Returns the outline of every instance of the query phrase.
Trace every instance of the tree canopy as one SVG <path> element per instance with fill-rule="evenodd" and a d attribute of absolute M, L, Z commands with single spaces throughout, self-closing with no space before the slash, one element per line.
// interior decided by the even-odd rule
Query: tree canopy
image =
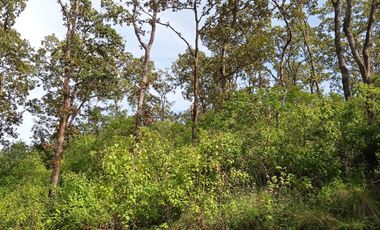
<path fill-rule="evenodd" d="M 160 0 L 102 1 L 99 7 L 94 7 L 92 0 L 57 0 L 65 32 L 63 39 L 54 34 L 46 36 L 35 50 L 15 27 L 17 19 L 28 5 L 28 0 L 0 1 L 0 229 L 9 229 L 294 229 L 377 229 L 380 223 L 380 2 L 376 0 L 355 1 L 349 0 L 308 1 L 296 0 L 223 0 L 169 1 Z M 162 30 L 171 35 L 186 47 L 171 64 L 171 68 L 161 69 L 152 54 L 164 38 Z M 34 120 L 32 141 L 18 140 L 17 128 L 22 124 L 24 111 L 31 113 Z M 192 104 L 186 111 L 178 111 L 173 104 L 175 91 Z M 141 52 L 141 57 L 128 49 L 129 36 L 134 37 Z M 165 14 L 189 18 L 188 27 L 182 27 Z M 127 36 L 123 33 L 124 29 L 131 31 Z"/>

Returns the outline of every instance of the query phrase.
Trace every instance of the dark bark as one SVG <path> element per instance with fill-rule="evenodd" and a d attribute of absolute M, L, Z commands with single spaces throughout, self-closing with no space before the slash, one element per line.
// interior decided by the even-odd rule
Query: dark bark
<path fill-rule="evenodd" d="M 371 71 L 372 73 L 371 64 L 371 53 L 372 45 L 371 41 L 373 26 L 375 20 L 375 16 L 376 12 L 379 8 L 380 2 L 375 3 L 375 0 L 372 0 L 371 4 L 370 13 L 366 30 L 366 36 L 363 47 L 362 54 L 363 52 L 364 65 L 367 72 L 365 78 L 366 76 L 365 82 L 363 78 L 364 83 L 370 84 L 371 82 Z"/>
<path fill-rule="evenodd" d="M 0 75 L 0 97 L 3 96 L 3 78 L 1 74 Z"/>
<path fill-rule="evenodd" d="M 334 9 L 334 32 L 335 36 L 334 40 L 335 44 L 335 49 L 338 61 L 338 65 L 342 76 L 342 83 L 344 95 L 345 99 L 348 100 L 351 98 L 351 90 L 350 77 L 350 73 L 347 67 L 346 62 L 344 55 L 344 51 L 341 40 L 341 21 L 340 23 L 341 9 L 340 11 L 341 4 L 340 0 L 335 0 L 337 1 L 332 1 Z"/>
<path fill-rule="evenodd" d="M 306 20 L 307 19 L 303 19 L 303 23 L 305 27 L 305 28 L 301 30 L 304 41 L 304 43 L 306 47 L 307 55 L 310 66 L 310 70 L 311 72 L 309 81 L 310 83 L 310 91 L 312 95 L 314 92 L 318 94 L 321 94 L 321 91 L 319 86 L 319 82 L 317 78 L 316 70 L 315 65 L 315 60 L 311 45 L 309 44 L 308 37 L 307 28 L 308 30 L 308 24 Z"/>
<path fill-rule="evenodd" d="M 195 47 L 193 55 L 193 91 L 194 97 L 192 113 L 192 142 L 193 146 L 195 146 L 197 142 L 198 137 L 197 136 L 197 130 L 198 112 L 199 98 L 198 100 L 199 94 L 199 81 L 198 77 L 199 61 L 199 40 L 200 34 L 199 27 L 200 21 L 198 17 L 198 10 L 197 1 L 194 1 L 193 5 L 193 9 L 195 22 Z"/>
<path fill-rule="evenodd" d="M 284 8 L 285 2 L 284 0 L 281 5 L 276 1 L 274 1 L 274 3 L 278 9 L 285 23 L 286 30 L 287 34 L 285 44 L 282 49 L 280 57 L 280 63 L 278 73 L 278 82 L 280 86 L 285 87 L 285 73 L 284 73 L 286 61 L 286 54 L 289 47 L 292 41 L 292 31 L 290 23 L 288 18 L 288 14 Z"/>
<path fill-rule="evenodd" d="M 194 50 L 189 42 L 181 33 L 168 23 L 163 23 L 157 20 L 157 23 L 171 29 L 182 41 L 184 41 L 192 57 L 192 75 L 193 79 L 192 83 L 193 89 L 193 100 L 191 116 L 192 124 L 192 145 L 195 146 L 198 140 L 197 129 L 198 114 L 199 98 L 199 89 L 200 85 L 199 80 L 199 45 L 200 33 L 205 28 L 200 26 L 202 18 L 206 16 L 210 11 L 213 8 L 211 7 L 206 10 L 205 8 L 200 15 L 198 7 L 198 1 L 192 2 L 192 7 L 186 7 L 181 9 L 191 10 L 194 14 L 195 27 L 195 31 Z"/>

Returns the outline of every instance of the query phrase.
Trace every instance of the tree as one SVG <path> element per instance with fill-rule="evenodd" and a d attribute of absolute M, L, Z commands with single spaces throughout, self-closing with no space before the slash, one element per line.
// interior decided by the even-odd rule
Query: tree
<path fill-rule="evenodd" d="M 376 16 L 380 6 L 380 1 L 376 0 L 363 1 L 362 4 L 357 4 L 356 12 L 359 8 L 359 11 L 364 17 L 364 21 L 359 22 L 355 29 L 354 27 L 352 18 L 353 14 L 354 4 L 352 0 L 346 0 L 346 10 L 343 25 L 343 30 L 346 35 L 349 45 L 351 53 L 355 62 L 359 68 L 359 70 L 363 83 L 368 85 L 372 84 L 372 66 L 374 61 L 372 59 L 373 30 L 377 19 Z M 372 173 L 377 166 L 378 165 L 376 153 L 376 141 L 373 143 L 374 136 L 372 135 L 367 139 L 370 143 L 364 155 L 368 165 L 369 172 Z M 375 118 L 374 106 L 369 103 L 371 95 L 366 95 L 366 100 L 365 104 L 366 108 L 368 123 L 373 126 Z"/>
<path fill-rule="evenodd" d="M 200 39 L 205 27 L 202 23 L 204 19 L 210 12 L 214 8 L 215 2 L 211 1 L 207 1 L 202 7 L 202 1 L 198 0 L 192 1 L 190 0 L 185 2 L 174 1 L 172 6 L 173 11 L 190 10 L 193 15 L 194 23 L 194 42 L 192 47 L 191 42 L 182 35 L 180 31 L 173 27 L 169 22 L 165 23 L 158 21 L 158 23 L 168 28 L 174 32 L 181 40 L 185 42 L 187 49 L 190 53 L 192 58 L 192 73 L 193 81 L 192 79 L 193 89 L 193 99 L 191 121 L 192 119 L 192 143 L 194 147 L 197 142 L 198 137 L 197 132 L 198 112 L 199 100 L 199 67 L 200 63 L 199 59 L 200 51 Z"/>
<path fill-rule="evenodd" d="M 166 95 L 173 90 L 172 86 L 170 85 L 170 81 L 171 77 L 168 71 L 161 70 L 157 70 L 154 65 L 153 61 L 150 61 L 148 66 L 147 75 L 147 85 L 152 86 L 151 90 L 145 90 L 144 97 L 144 110 L 140 117 L 141 121 L 141 125 L 146 126 L 152 124 L 157 120 L 162 120 L 170 113 L 168 106 L 171 106 Z M 132 62 L 127 70 L 127 74 L 131 80 L 131 84 L 130 91 L 128 95 L 128 101 L 131 106 L 135 108 L 137 107 L 138 100 L 136 100 L 141 91 L 140 90 L 139 83 L 141 78 L 141 72 L 144 71 L 141 67 L 144 61 L 144 57 L 139 58 L 133 58 Z M 136 125 L 135 128 L 135 136 L 136 134 Z"/>
<path fill-rule="evenodd" d="M 25 105 L 29 91 L 33 88 L 34 84 L 30 77 L 33 70 L 31 60 L 31 53 L 32 49 L 27 41 L 21 38 L 20 34 L 12 28 L 14 25 L 16 19 L 25 8 L 26 4 L 26 0 L 11 0 L 0 2 L 0 79 L 0 144 L 7 144 L 8 142 L 7 137 L 17 138 L 15 127 L 22 123 L 22 105 Z"/>
<path fill-rule="evenodd" d="M 157 21 L 159 20 L 158 13 L 164 10 L 166 6 L 166 0 L 152 0 L 142 1 L 138 0 L 126 1 L 125 2 L 127 7 L 120 5 L 116 4 L 112 1 L 108 0 L 103 0 L 102 5 L 107 9 L 109 17 L 122 24 L 132 24 L 134 31 L 134 33 L 138 41 L 140 46 L 144 51 L 139 80 L 138 83 L 139 88 L 137 96 L 137 108 L 135 116 L 135 135 L 137 142 L 140 138 L 140 128 L 143 124 L 143 116 L 145 108 L 145 95 L 149 88 L 149 81 L 148 77 L 149 73 L 149 66 L 151 55 L 151 51 L 156 34 Z M 144 25 L 149 25 L 150 29 L 145 29 Z M 145 36 L 147 36 L 147 41 L 144 41 Z M 131 10 L 127 8 L 131 6 Z"/>
<path fill-rule="evenodd" d="M 286 33 L 285 38 L 281 38 L 279 42 L 279 43 L 283 43 L 279 53 L 279 63 L 277 67 L 277 81 L 280 86 L 285 87 L 286 85 L 285 74 L 286 56 L 293 39 L 293 35 L 292 26 L 295 20 L 295 17 L 292 17 L 291 12 L 293 5 L 292 3 L 286 3 L 286 0 L 279 1 L 275 0 L 271 0 L 274 6 L 276 10 L 277 9 L 279 13 L 279 18 L 281 18 L 285 24 L 285 29 Z"/>
<path fill-rule="evenodd" d="M 198 93 L 200 108 L 201 108 L 200 112 L 204 115 L 209 108 L 218 106 L 220 102 L 220 96 L 221 96 L 218 92 L 219 75 L 215 71 L 215 67 L 213 59 L 206 56 L 205 52 L 199 51 L 199 63 L 198 70 L 199 88 Z M 172 80 L 175 86 L 179 87 L 183 90 L 182 94 L 185 99 L 191 101 L 194 96 L 193 68 L 192 67 L 193 61 L 193 57 L 190 50 L 186 50 L 185 54 L 180 54 L 177 59 L 172 66 L 172 71 L 175 77 Z"/>
<path fill-rule="evenodd" d="M 36 57 L 40 80 L 46 92 L 39 107 L 35 106 L 32 110 L 40 116 L 40 122 L 48 121 L 47 127 L 39 127 L 48 130 L 56 127 L 54 159 L 52 165 L 51 188 L 49 192 L 50 197 L 56 197 L 55 192 L 59 179 L 62 155 L 65 141 L 68 135 L 78 133 L 75 122 L 80 116 L 84 116 L 83 112 L 85 105 L 90 105 L 92 100 L 121 99 L 126 91 L 124 87 L 126 80 L 121 78 L 123 69 L 128 56 L 123 53 L 124 44 L 120 35 L 108 25 L 104 24 L 103 16 L 91 7 L 91 2 L 87 0 L 71 0 L 68 5 L 58 1 L 62 10 L 67 31 L 65 40 L 61 41 L 53 35 L 47 37 L 43 43 L 44 47 L 39 50 Z"/>
<path fill-rule="evenodd" d="M 308 3 L 303 4 L 299 4 L 297 18 L 297 26 L 301 37 L 303 48 L 303 56 L 305 56 L 305 61 L 308 65 L 310 70 L 309 72 L 309 76 L 306 81 L 309 83 L 310 93 L 314 93 L 321 94 L 320 83 L 322 81 L 321 76 L 322 76 L 323 68 L 317 58 L 318 53 L 318 48 L 321 49 L 320 44 L 321 43 L 320 39 L 317 39 L 317 34 L 314 30 L 310 25 L 308 21 L 309 17 L 314 15 L 318 4 L 313 1 L 309 1 Z"/>
<path fill-rule="evenodd" d="M 380 6 L 380 1 L 375 0 L 364 1 L 362 7 L 361 13 L 364 14 L 368 11 L 370 12 L 366 18 L 365 28 L 358 28 L 355 32 L 352 23 L 353 19 L 352 18 L 354 4 L 352 0 L 346 0 L 346 9 L 343 26 L 343 30 L 347 37 L 351 53 L 357 65 L 358 65 L 361 76 L 364 83 L 369 84 L 371 83 L 372 65 L 373 60 L 371 59 L 372 47 L 373 28 L 376 21 L 376 15 L 378 10 Z M 360 38 L 361 33 L 365 33 L 364 37 L 361 45 L 358 44 L 359 36 Z M 361 48 L 362 55 L 360 55 L 360 46 Z M 369 9 L 365 8 L 369 7 Z"/>
<path fill-rule="evenodd" d="M 156 116 L 158 120 L 164 121 L 170 118 L 171 113 L 170 108 L 173 104 L 170 100 L 169 102 L 168 94 L 174 90 L 174 86 L 170 83 L 170 79 L 172 78 L 168 70 L 159 70 L 156 75 L 157 75 L 157 79 L 152 83 L 153 89 L 157 92 L 158 96 L 153 97 L 155 98 L 156 103 L 153 104 L 153 111 L 155 111 Z"/>
<path fill-rule="evenodd" d="M 264 0 L 247 1 L 237 0 L 229 0 L 227 1 L 221 1 L 216 3 L 213 12 L 207 19 L 205 23 L 205 29 L 202 35 L 202 40 L 207 47 L 212 53 L 212 57 L 211 61 L 214 69 L 216 80 L 219 102 L 214 106 L 217 108 L 221 107 L 223 100 L 228 99 L 236 88 L 235 82 L 238 77 L 242 77 L 238 80 L 248 79 L 251 83 L 255 81 L 255 74 L 263 70 L 263 65 L 271 52 L 270 47 L 270 24 L 264 22 L 270 19 L 270 12 L 268 6 L 268 2 Z"/>
<path fill-rule="evenodd" d="M 341 1 L 339 0 L 332 0 L 332 2 L 334 9 L 334 38 L 336 55 L 338 60 L 338 64 L 342 77 L 342 83 L 344 95 L 345 99 L 347 100 L 351 98 L 351 94 L 350 73 L 347 66 L 346 61 L 344 54 L 344 49 L 342 44 L 341 27 Z"/>

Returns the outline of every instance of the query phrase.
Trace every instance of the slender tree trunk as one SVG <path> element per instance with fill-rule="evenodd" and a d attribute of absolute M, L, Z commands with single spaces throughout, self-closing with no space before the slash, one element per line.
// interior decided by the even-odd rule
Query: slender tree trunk
<path fill-rule="evenodd" d="M 181 33 L 174 28 L 168 23 L 162 23 L 158 22 L 158 23 L 167 27 L 177 34 L 178 37 L 186 43 L 188 49 L 192 56 L 192 77 L 193 95 L 194 99 L 193 100 L 191 117 L 192 123 L 192 144 L 194 147 L 197 143 L 197 126 L 198 116 L 199 94 L 199 89 L 200 85 L 199 80 L 199 48 L 200 30 L 201 32 L 200 26 L 200 22 L 203 16 L 206 16 L 206 14 L 202 14 L 202 16 L 198 18 L 198 11 L 197 6 L 198 8 L 197 0 L 192 3 L 192 10 L 194 14 L 195 28 L 195 46 L 194 51 L 190 44 L 181 34 Z"/>
<path fill-rule="evenodd" d="M 373 26 L 375 20 L 375 16 L 380 5 L 380 2 L 373 0 L 371 0 L 371 5 L 369 14 L 367 22 L 366 33 L 365 39 L 362 46 L 362 56 L 360 56 L 360 52 L 357 44 L 357 40 L 354 36 L 352 29 L 353 0 L 346 0 L 346 11 L 344 19 L 343 30 L 347 37 L 351 52 L 353 56 L 355 61 L 359 67 L 359 69 L 362 79 L 365 84 L 371 84 L 371 55 L 372 47 L 371 42 Z M 368 170 L 368 174 L 370 175 L 378 165 L 376 153 L 376 145 L 374 141 L 374 135 L 368 137 L 368 145 L 367 149 L 364 154 L 364 156 L 367 162 Z M 368 124 L 371 125 L 373 124 L 375 117 L 372 106 L 369 101 L 372 100 L 371 95 L 367 95 L 365 104 L 366 108 Z"/>
<path fill-rule="evenodd" d="M 285 87 L 285 72 L 284 74 L 286 59 L 286 53 L 292 41 L 292 31 L 288 17 L 287 13 L 284 8 L 284 3 L 281 5 L 279 5 L 275 0 L 274 3 L 277 7 L 279 11 L 282 16 L 285 23 L 287 34 L 287 36 L 286 41 L 281 53 L 279 69 L 278 73 L 279 85 L 283 87 Z"/>
<path fill-rule="evenodd" d="M 205 95 L 202 93 L 200 93 L 199 98 L 201 106 L 201 113 L 204 114 L 207 112 L 207 107 Z"/>
<path fill-rule="evenodd" d="M 0 97 L 3 96 L 3 78 L 1 74 L 0 75 Z"/>
<path fill-rule="evenodd" d="M 225 38 L 225 43 L 222 48 L 221 52 L 222 66 L 220 71 L 221 75 L 222 83 L 222 89 L 223 95 L 225 98 L 227 91 L 227 85 L 229 74 L 226 73 L 226 61 L 227 49 L 227 45 L 230 44 L 230 34 L 234 34 L 236 29 L 238 12 L 239 0 L 231 0 L 228 2 L 229 8 L 232 8 L 232 13 L 231 11 L 232 17 L 232 21 L 230 25 L 231 31 L 229 35 Z M 221 17 L 221 22 L 222 20 L 222 14 Z"/>
<path fill-rule="evenodd" d="M 346 34 L 351 51 L 355 61 L 359 67 L 359 70 L 362 77 L 363 82 L 367 84 L 371 84 L 371 47 L 372 49 L 371 41 L 373 26 L 375 19 L 376 12 L 379 7 L 380 3 L 378 3 L 374 0 L 371 1 L 370 16 L 369 14 L 366 31 L 366 35 L 363 46 L 362 51 L 363 57 L 360 56 L 360 53 L 357 45 L 357 41 L 352 31 L 352 16 L 353 0 L 346 0 L 346 11 L 344 19 L 343 28 L 345 34 Z"/>
<path fill-rule="evenodd" d="M 150 36 L 149 40 L 147 44 L 144 43 L 141 37 L 141 30 L 137 24 L 137 8 L 139 3 L 135 0 L 134 1 L 134 10 L 133 8 L 134 19 L 133 23 L 135 34 L 140 44 L 143 48 L 145 52 L 144 53 L 144 59 L 142 67 L 143 68 L 140 77 L 139 88 L 137 102 L 137 109 L 135 117 L 135 137 L 138 142 L 141 136 L 140 128 L 143 124 L 143 116 L 145 113 L 145 94 L 148 88 L 149 84 L 148 78 L 149 70 L 149 66 L 151 51 L 155 37 L 158 8 L 158 4 L 154 2 L 153 10 L 153 14 L 150 23 L 151 27 Z"/>
<path fill-rule="evenodd" d="M 75 9 L 70 9 L 70 14 L 68 13 L 66 8 L 61 4 L 63 12 L 66 14 L 67 20 L 67 26 L 66 43 L 64 49 L 65 60 L 64 73 L 64 79 L 62 91 L 63 95 L 63 100 L 61 108 L 57 139 L 56 143 L 56 147 L 53 162 L 53 169 L 51 177 L 51 186 L 49 192 L 49 197 L 54 198 L 56 197 L 56 188 L 58 184 L 59 180 L 61 164 L 61 160 L 62 156 L 65 137 L 65 133 L 70 111 L 70 85 L 69 85 L 72 72 L 71 56 L 72 42 L 73 37 L 75 33 L 77 21 L 79 14 L 79 0 L 76 0 L 75 5 Z"/>
<path fill-rule="evenodd" d="M 165 121 L 165 113 L 166 97 L 163 95 L 162 94 L 160 99 L 161 103 L 161 120 L 162 122 Z"/>
<path fill-rule="evenodd" d="M 221 53 L 221 57 L 222 67 L 221 65 L 219 72 L 220 70 L 220 74 L 221 88 L 223 97 L 225 97 L 227 89 L 227 84 L 226 67 L 226 53 L 227 49 L 225 44 L 222 48 Z"/>
<path fill-rule="evenodd" d="M 199 59 L 198 55 L 197 44 L 194 53 L 194 61 L 193 66 L 194 64 L 193 77 L 193 92 L 194 96 L 192 114 L 192 141 L 193 145 L 196 145 L 197 141 L 197 130 L 198 112 L 199 98 L 198 94 L 199 90 L 198 71 Z M 196 44 L 198 43 L 196 40 Z"/>
<path fill-rule="evenodd" d="M 148 87 L 148 73 L 149 69 L 150 53 L 150 47 L 148 46 L 145 50 L 143 65 L 143 70 L 140 76 L 141 82 L 140 80 L 138 95 L 138 101 L 136 115 L 136 125 L 135 123 L 136 131 L 136 135 L 139 139 L 140 135 L 139 129 L 143 124 L 143 120 L 142 118 L 144 113 L 145 95 L 146 91 Z"/>
<path fill-rule="evenodd" d="M 335 49 L 338 61 L 338 65 L 342 76 L 342 83 L 344 95 L 345 99 L 348 100 L 351 98 L 350 74 L 346 64 L 346 61 L 344 55 L 344 50 L 341 41 L 341 24 L 340 20 L 341 12 L 341 4 L 340 0 L 333 0 L 332 2 L 334 9 L 334 32 L 335 36 L 334 40 L 335 44 Z"/>
<path fill-rule="evenodd" d="M 198 16 L 197 2 L 195 0 L 193 7 L 195 22 L 196 29 L 195 40 L 195 47 L 193 59 L 193 91 L 194 97 L 192 115 L 192 142 L 193 146 L 195 146 L 198 138 L 197 133 L 198 110 L 199 100 L 199 81 L 198 77 L 199 61 L 199 35 L 200 37 L 199 30 L 199 24 L 200 22 Z"/>
<path fill-rule="evenodd" d="M 308 25 L 306 19 L 303 19 L 303 23 L 305 28 L 302 29 L 302 33 L 303 37 L 307 52 L 308 59 L 310 66 L 311 73 L 309 83 L 310 81 L 310 91 L 313 95 L 314 92 L 318 94 L 322 94 L 321 93 L 318 80 L 317 77 L 315 65 L 314 55 L 312 49 L 312 48 L 309 43 L 308 37 L 308 31 L 307 33 Z M 315 87 L 315 92 L 314 89 L 314 85 Z"/>

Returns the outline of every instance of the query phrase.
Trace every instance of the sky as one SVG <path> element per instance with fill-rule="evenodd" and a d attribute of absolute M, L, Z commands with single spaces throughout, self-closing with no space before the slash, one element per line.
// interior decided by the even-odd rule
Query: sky
<path fill-rule="evenodd" d="M 65 28 L 63 24 L 62 15 L 58 2 L 54 0 L 29 0 L 25 9 L 17 19 L 15 29 L 20 33 L 23 38 L 28 40 L 35 49 L 39 48 L 44 37 L 48 35 L 54 34 L 59 38 L 64 38 L 65 34 Z M 184 52 L 187 48 L 184 42 L 178 38 L 176 34 L 166 28 L 159 26 L 157 30 L 156 37 L 152 50 L 152 59 L 155 63 L 156 68 L 162 68 L 160 69 L 170 68 L 172 64 L 177 58 L 179 54 Z M 161 21 L 165 22 L 170 21 L 170 24 L 179 31 L 184 36 L 191 41 L 194 39 L 192 31 L 193 25 L 191 12 L 171 13 L 173 12 L 165 12 L 160 15 Z M 139 46 L 136 38 L 133 32 L 132 28 L 122 27 L 118 26 L 117 29 L 126 42 L 126 50 L 137 57 L 141 56 L 143 53 Z M 34 123 L 34 118 L 29 112 L 24 112 L 24 120 L 22 124 L 18 129 L 19 139 L 30 144 L 32 134 L 31 129 Z M 169 95 L 169 100 L 174 101 L 173 110 L 177 112 L 186 110 L 190 107 L 190 102 L 184 100 L 179 89 L 176 92 Z M 40 89 L 36 89 L 31 92 L 30 98 L 40 97 L 44 92 Z M 100 0 L 93 0 L 94 7 L 100 9 Z"/>

